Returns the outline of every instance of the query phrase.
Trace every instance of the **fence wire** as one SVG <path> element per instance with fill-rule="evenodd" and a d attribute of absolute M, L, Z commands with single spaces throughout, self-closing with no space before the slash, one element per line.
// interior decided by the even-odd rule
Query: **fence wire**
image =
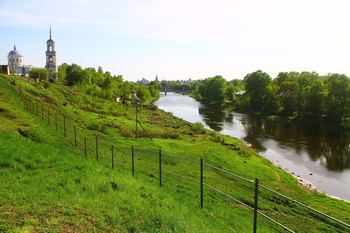
<path fill-rule="evenodd" d="M 130 148 L 122 147 L 117 147 L 103 139 L 87 137 L 83 136 L 84 130 L 75 126 L 72 120 L 66 117 L 55 110 L 50 109 L 49 107 L 45 106 L 43 102 L 40 103 L 32 99 L 23 93 L 20 88 L 20 93 L 24 101 L 25 105 L 31 113 L 35 114 L 50 126 L 55 127 L 57 132 L 65 136 L 69 142 L 76 146 L 78 150 L 82 151 L 88 157 L 95 157 L 100 155 L 107 160 L 111 160 L 112 156 L 111 151 L 112 145 L 114 149 L 113 156 L 113 162 L 117 162 L 123 164 L 132 164 L 134 170 L 134 165 L 154 170 L 161 170 L 157 165 L 159 162 L 159 152 L 162 157 L 161 166 L 164 166 L 168 168 L 175 167 L 179 170 L 179 162 L 175 163 L 168 159 L 171 158 L 190 162 L 201 163 L 199 161 L 157 151 L 147 150 L 137 148 L 133 148 L 133 159 L 148 163 L 146 164 L 136 162 L 135 164 L 130 155 L 131 151 Z M 350 228 L 350 225 L 339 220 L 289 197 L 273 190 L 263 185 L 259 184 L 260 187 L 275 194 L 284 198 L 334 221 L 346 227 Z M 239 200 L 204 182 L 203 185 L 216 192 L 238 203 L 251 210 L 254 210 L 254 208 Z M 211 168 L 235 177 L 250 183 L 254 183 L 254 181 L 217 167 L 207 163 L 202 163 Z M 198 183 L 202 182 L 192 177 L 189 177 L 185 175 L 176 173 L 172 171 L 161 169 L 162 172 Z M 260 211 L 257 211 L 260 215 L 277 225 L 290 232 L 295 232 L 288 228 Z M 199 177 L 199 174 L 195 173 L 193 177 Z M 188 174 L 189 171 L 182 171 Z"/>

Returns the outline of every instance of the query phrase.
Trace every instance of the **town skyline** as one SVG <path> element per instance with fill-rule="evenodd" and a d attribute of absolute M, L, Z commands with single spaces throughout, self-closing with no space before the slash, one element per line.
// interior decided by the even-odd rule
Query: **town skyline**
<path fill-rule="evenodd" d="M 32 0 L 0 2 L 0 28 L 3 35 L 0 39 L 0 64 L 7 64 L 6 57 L 15 44 L 24 57 L 24 63 L 39 67 L 45 67 L 45 52 L 49 26 L 52 25 L 52 36 L 56 43 L 57 63 L 78 64 L 84 68 L 100 66 L 114 75 L 123 75 L 124 80 L 135 81 L 142 79 L 154 80 L 157 75 L 160 80 L 194 80 L 221 75 L 227 80 L 244 78 L 244 76 L 257 70 L 262 70 L 274 78 L 279 72 L 302 71 L 316 72 L 322 75 L 329 73 L 342 73 L 350 76 L 350 33 L 346 30 L 350 17 L 346 11 L 350 5 L 347 1 L 335 0 L 332 4 L 326 1 L 305 1 L 282 2 L 274 0 L 241 2 L 237 1 L 159 1 L 155 0 L 126 2 L 122 1 L 102 1 L 97 6 L 91 1 L 45 1 Z"/>

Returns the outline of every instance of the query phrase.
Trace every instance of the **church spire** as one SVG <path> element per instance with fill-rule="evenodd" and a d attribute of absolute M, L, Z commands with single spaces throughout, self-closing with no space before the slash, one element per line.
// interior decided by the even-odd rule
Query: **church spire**
<path fill-rule="evenodd" d="M 50 39 L 52 39 L 51 28 L 51 23 L 50 26 Z"/>
<path fill-rule="evenodd" d="M 46 59 L 46 64 L 45 68 L 47 69 L 49 76 L 49 80 L 52 81 L 57 78 L 56 77 L 57 67 L 56 62 L 56 58 L 55 43 L 52 39 L 52 35 L 51 24 L 50 25 L 50 29 L 49 40 L 47 40 L 47 44 Z"/>
<path fill-rule="evenodd" d="M 16 45 L 14 43 L 14 50 L 16 50 Z"/>

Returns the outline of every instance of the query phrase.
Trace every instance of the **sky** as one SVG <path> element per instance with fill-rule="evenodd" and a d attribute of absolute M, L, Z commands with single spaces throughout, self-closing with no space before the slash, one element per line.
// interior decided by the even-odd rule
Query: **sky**
<path fill-rule="evenodd" d="M 77 64 L 84 68 L 99 66 L 115 75 L 123 75 L 124 80 L 135 81 L 143 78 L 154 80 L 157 75 L 160 80 L 173 80 L 202 79 L 220 74 L 227 80 L 242 79 L 249 73 L 261 70 L 267 73 L 273 78 L 280 72 L 297 71 L 295 72 L 314 71 L 322 75 L 329 73 L 340 73 L 350 76 L 350 1 L 345 0 L 211 0 L 55 0 L 0 0 L 0 64 L 7 64 L 7 56 L 15 44 L 24 57 L 24 64 L 36 67 L 45 67 L 46 42 L 49 38 L 49 27 L 52 26 L 52 38 L 56 43 L 57 63 Z"/>

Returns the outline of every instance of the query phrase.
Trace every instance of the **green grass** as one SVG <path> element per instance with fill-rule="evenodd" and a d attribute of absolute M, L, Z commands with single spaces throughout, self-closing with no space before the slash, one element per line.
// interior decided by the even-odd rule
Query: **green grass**
<path fill-rule="evenodd" d="M 1 154 L 0 171 L 2 191 L 0 197 L 0 231 L 18 232 L 29 231 L 37 232 L 42 231 L 92 231 L 163 232 L 173 231 L 180 232 L 213 232 L 217 229 L 224 229 L 197 208 L 197 203 L 184 195 L 179 194 L 175 196 L 170 194 L 169 190 L 159 188 L 155 185 L 135 179 L 128 175 L 123 175 L 119 169 L 111 170 L 97 163 L 93 160 L 87 159 L 76 153 L 69 153 L 46 144 L 33 142 L 29 139 L 5 133 L 0 133 L 1 144 L 0 148 Z M 114 190 L 110 182 L 116 183 L 118 187 Z"/>
<path fill-rule="evenodd" d="M 114 171 L 110 167 L 110 159 L 100 158 L 99 162 L 94 161 L 95 135 L 99 135 L 100 150 L 109 156 L 111 143 L 115 146 L 115 156 L 119 159 L 131 161 L 131 146 L 144 151 L 135 151 L 135 162 L 154 167 L 158 166 L 158 151 L 197 160 L 203 158 L 205 162 L 253 180 L 258 177 L 260 183 L 309 205 L 345 222 L 350 223 L 348 215 L 350 208 L 349 203 L 332 199 L 322 194 L 305 192 L 293 177 L 243 145 L 239 140 L 204 130 L 200 124 L 191 124 L 148 105 L 143 106 L 140 111 L 139 119 L 154 141 L 146 138 L 144 131 L 141 138 L 133 139 L 135 124 L 135 108 L 81 94 L 77 89 L 56 85 L 30 84 L 26 80 L 2 76 L 7 79 L 16 80 L 17 88 L 0 78 L 0 126 L 1 179 L 5 192 L 0 194 L 1 231 L 81 231 L 172 232 L 228 232 L 233 229 L 237 232 L 252 232 L 252 211 L 217 193 L 205 188 L 203 210 L 199 210 L 199 184 L 163 173 L 163 188 L 158 187 L 158 171 L 136 166 L 135 179 L 131 175 L 130 164 L 116 163 Z M 260 189 L 259 204 L 261 211 L 298 232 L 339 232 L 334 223 L 324 224 L 317 219 L 326 220 L 284 199 Z M 227 174 L 205 167 L 204 174 L 204 182 L 252 206 L 254 198 L 253 185 L 237 179 Z M 163 169 L 199 180 L 199 164 L 169 157 L 163 155 Z M 47 115 L 41 120 L 40 103 L 37 115 L 29 113 L 24 106 L 18 91 L 18 86 L 24 88 L 24 93 L 34 100 L 44 101 L 44 109 L 50 108 L 51 122 L 48 126 Z M 258 232 L 276 232 L 282 229 L 259 216 Z M 73 148 L 73 125 L 77 127 L 80 155 Z M 63 132 L 62 115 L 66 115 L 69 131 L 66 138 L 62 137 Z M 84 152 L 82 145 L 83 137 L 86 137 L 89 147 L 88 158 L 81 157 Z M 60 114 L 57 133 L 54 122 L 54 111 Z M 109 182 L 118 183 L 118 190 L 113 190 Z"/>

